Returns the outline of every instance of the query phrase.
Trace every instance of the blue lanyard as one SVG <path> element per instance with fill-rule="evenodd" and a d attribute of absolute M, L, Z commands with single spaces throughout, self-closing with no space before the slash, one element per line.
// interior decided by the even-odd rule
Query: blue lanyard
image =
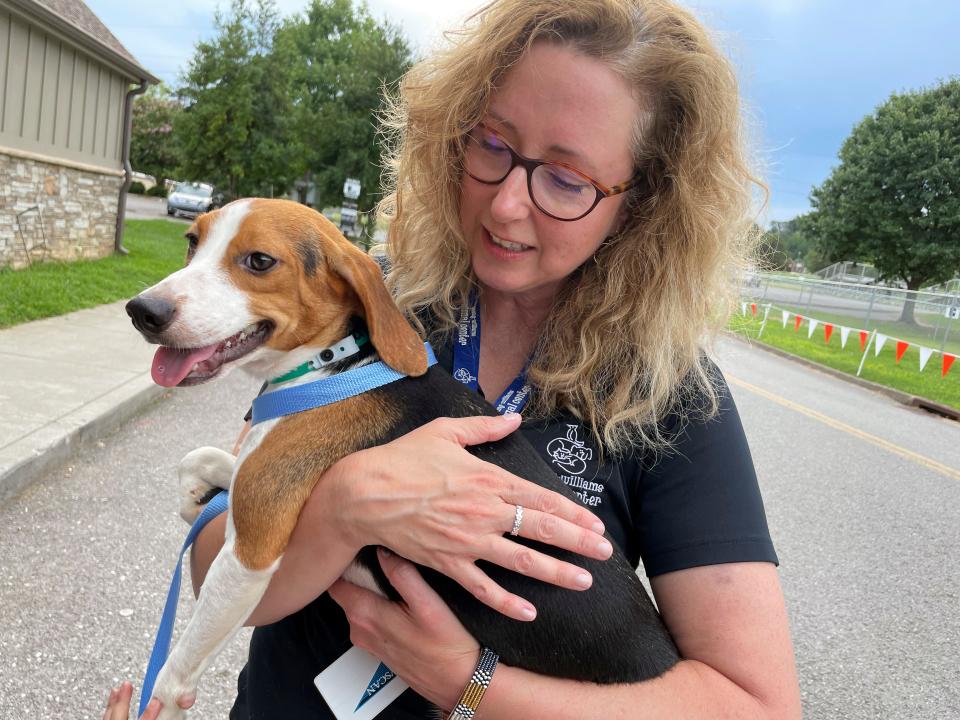
<path fill-rule="evenodd" d="M 477 299 L 475 293 L 471 298 L 469 305 L 461 309 L 461 314 L 454 343 L 453 377 L 474 391 L 479 392 L 478 377 L 480 349 L 480 317 Z M 495 406 L 498 412 L 503 414 L 520 412 L 529 400 L 531 386 L 526 380 L 526 364 L 519 374 L 507 388 L 496 402 Z"/>

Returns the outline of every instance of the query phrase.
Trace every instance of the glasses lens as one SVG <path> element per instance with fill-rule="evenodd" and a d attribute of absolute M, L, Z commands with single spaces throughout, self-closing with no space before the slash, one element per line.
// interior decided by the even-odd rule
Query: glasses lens
<path fill-rule="evenodd" d="M 469 133 L 464 153 L 464 168 L 470 175 L 479 180 L 487 182 L 498 182 L 504 179 L 511 169 L 512 157 L 509 149 L 498 136 L 484 129 L 478 127 Z"/>
<path fill-rule="evenodd" d="M 546 212 L 560 219 L 575 219 L 590 210 L 597 196 L 596 188 L 584 177 L 565 167 L 548 163 L 539 166 L 534 170 L 531 179 L 531 187 L 534 201 Z"/>

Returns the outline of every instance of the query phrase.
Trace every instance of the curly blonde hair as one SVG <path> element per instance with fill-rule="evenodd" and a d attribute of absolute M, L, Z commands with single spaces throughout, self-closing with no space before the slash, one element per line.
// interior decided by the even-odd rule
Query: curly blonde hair
<path fill-rule="evenodd" d="M 504 75 L 535 41 L 555 41 L 614 67 L 647 100 L 635 126 L 633 154 L 641 181 L 628 197 L 629 219 L 571 278 L 552 309 L 527 375 L 537 389 L 526 413 L 542 417 L 563 407 L 582 419 L 610 452 L 619 453 L 640 445 L 659 447 L 668 442 L 657 421 L 684 404 L 683 395 L 706 399 L 696 404 L 708 417 L 717 411 L 717 388 L 702 351 L 732 308 L 733 279 L 750 253 L 751 192 L 755 184 L 743 148 L 738 89 L 733 68 L 690 13 L 665 0 L 496 0 L 471 17 L 462 31 L 448 35 L 449 46 L 411 68 L 381 119 L 392 148 L 387 160 L 387 193 L 378 209 L 389 224 L 387 250 L 393 266 L 387 280 L 401 308 L 413 320 L 426 308 L 438 319 L 437 333 L 449 332 L 475 284 L 459 217 L 463 136 L 482 119 Z"/>

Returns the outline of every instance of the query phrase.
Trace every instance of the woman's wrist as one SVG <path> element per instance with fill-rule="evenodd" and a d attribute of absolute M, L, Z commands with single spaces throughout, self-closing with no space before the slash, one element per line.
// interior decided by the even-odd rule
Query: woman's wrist
<path fill-rule="evenodd" d="M 469 679 L 464 685 L 452 707 L 451 712 L 446 716 L 446 720 L 470 720 L 474 717 L 487 689 L 490 685 L 499 662 L 499 656 L 488 648 L 480 648 L 477 661 Z"/>

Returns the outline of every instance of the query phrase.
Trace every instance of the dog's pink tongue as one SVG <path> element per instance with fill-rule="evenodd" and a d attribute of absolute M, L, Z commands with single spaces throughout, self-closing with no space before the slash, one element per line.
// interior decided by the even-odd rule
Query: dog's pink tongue
<path fill-rule="evenodd" d="M 217 344 L 201 348 L 182 350 L 161 346 L 156 352 L 152 366 L 152 378 L 156 384 L 166 387 L 175 387 L 190 373 L 194 365 L 207 359 L 215 353 Z"/>

